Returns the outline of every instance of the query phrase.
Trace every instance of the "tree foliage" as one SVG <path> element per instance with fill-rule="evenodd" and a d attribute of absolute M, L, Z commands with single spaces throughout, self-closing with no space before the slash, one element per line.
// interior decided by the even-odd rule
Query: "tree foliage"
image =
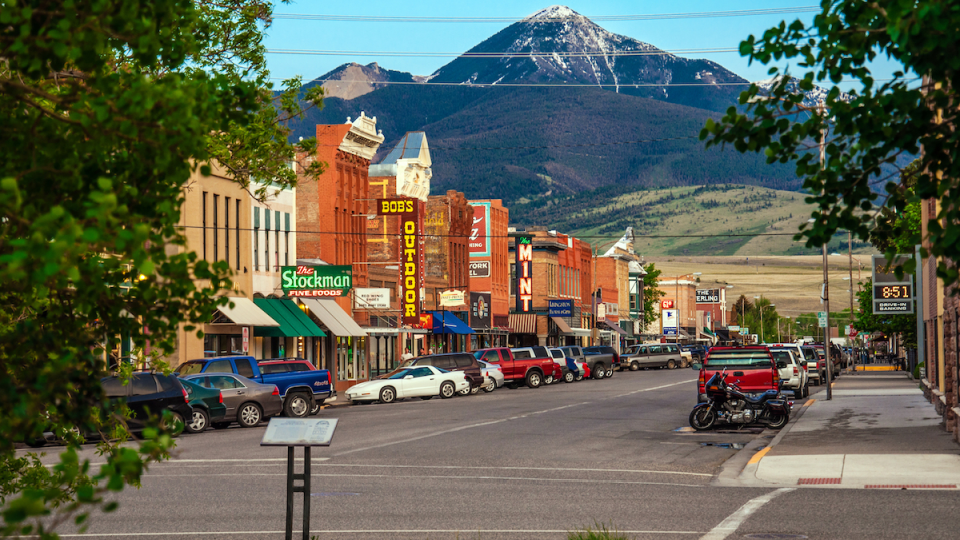
<path fill-rule="evenodd" d="M 960 259 L 960 211 L 955 194 L 960 190 L 960 133 L 955 128 L 960 110 L 957 92 L 960 87 L 960 57 L 955 29 L 960 25 L 960 11 L 951 0 L 821 0 L 821 11 L 809 26 L 798 20 L 769 29 L 759 38 L 751 36 L 740 44 L 740 54 L 763 64 L 793 60 L 803 73 L 796 85 L 787 69 L 770 68 L 769 74 L 780 77 L 765 97 L 755 84 L 739 96 L 743 112 L 732 107 L 719 123 L 708 120 L 701 134 L 709 146 L 731 144 L 740 152 L 764 153 L 769 163 L 793 163 L 818 209 L 812 213 L 816 223 L 797 234 L 810 246 L 822 246 L 840 229 L 849 230 L 864 241 L 872 237 L 883 242 L 897 233 L 878 224 L 882 207 L 902 213 L 909 203 L 932 197 L 945 202 L 928 225 L 931 255 L 940 258 L 937 274 L 949 284 L 958 281 L 957 269 L 945 263 Z M 822 113 L 802 106 L 803 96 L 793 91 L 797 86 L 804 91 L 812 89 L 815 83 L 829 86 Z M 890 81 L 880 82 L 872 75 L 870 61 L 884 56 L 903 66 Z M 905 190 L 899 177 L 898 158 L 920 155 L 910 177 L 915 191 Z M 855 81 L 859 86 L 847 102 L 836 85 L 843 81 Z M 820 167 L 818 149 L 821 137 L 825 137 L 825 166 Z M 913 260 L 901 270 L 913 272 Z"/>
<path fill-rule="evenodd" d="M 659 320 L 660 310 L 660 300 L 666 294 L 659 289 L 658 282 L 662 271 L 656 268 L 654 263 L 650 263 L 642 267 L 647 273 L 643 277 L 643 285 L 644 289 L 643 302 L 643 320 L 648 328 Z"/>
<path fill-rule="evenodd" d="M 4 0 L 0 6 L 0 255 L 0 465 L 0 497 L 3 534 L 36 534 L 45 538 L 67 517 L 80 524 L 93 504 L 110 511 L 102 495 L 138 481 L 148 463 L 166 456 L 172 447 L 171 432 L 153 421 L 137 447 L 124 446 L 126 409 L 105 402 L 99 379 L 106 374 L 105 347 L 115 335 L 129 336 L 137 349 L 160 356 L 174 350 L 178 325 L 208 321 L 220 301 L 214 295 L 232 285 L 225 263 L 208 264 L 193 253 L 167 249 L 186 244 L 179 224 L 184 185 L 196 167 L 206 174 L 213 159 L 230 169 L 242 185 L 268 180 L 283 186 L 296 182 L 288 166 L 297 149 L 286 142 L 285 118 L 302 113 L 296 79 L 274 98 L 263 61 L 262 25 L 269 23 L 270 5 L 256 0 L 222 2 L 90 0 Z M 44 431 L 54 431 L 68 443 L 58 465 L 48 469 L 35 458 L 17 451 L 14 443 L 38 437 Z M 81 439 L 70 428 L 108 435 L 100 445 L 105 464 L 96 472 L 76 454 Z"/>
<path fill-rule="evenodd" d="M 873 284 L 872 279 L 868 279 L 865 285 L 856 295 L 858 306 L 858 312 L 854 327 L 859 331 L 874 333 L 878 332 L 888 337 L 894 334 L 900 334 L 904 347 L 917 348 L 917 323 L 916 314 L 903 315 L 877 314 L 873 313 Z"/>

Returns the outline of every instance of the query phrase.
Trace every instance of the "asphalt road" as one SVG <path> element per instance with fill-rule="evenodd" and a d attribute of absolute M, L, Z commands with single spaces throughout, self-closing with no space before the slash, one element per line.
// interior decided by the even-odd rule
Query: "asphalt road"
<path fill-rule="evenodd" d="M 320 415 L 340 419 L 332 446 L 313 450 L 311 533 L 321 538 L 483 539 L 566 538 L 569 531 L 605 524 L 631 538 L 744 538 L 751 534 L 780 533 L 766 538 L 955 538 L 960 497 L 956 492 L 742 488 L 711 485 L 724 462 L 736 454 L 739 446 L 771 432 L 678 433 L 695 401 L 694 370 L 656 370 L 618 373 L 609 380 L 554 385 L 538 389 L 505 389 L 475 396 L 329 408 Z M 250 429 L 233 428 L 180 437 L 175 460 L 151 467 L 140 490 L 128 489 L 118 496 L 120 507 L 115 513 L 93 516 L 88 532 L 66 538 L 284 538 L 286 448 L 260 447 L 263 426 Z M 300 506 L 298 502 L 294 528 L 299 532 Z"/>

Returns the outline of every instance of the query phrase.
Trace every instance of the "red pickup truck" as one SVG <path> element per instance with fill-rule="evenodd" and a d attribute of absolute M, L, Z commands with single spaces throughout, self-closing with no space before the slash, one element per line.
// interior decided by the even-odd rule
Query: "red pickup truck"
<path fill-rule="evenodd" d="M 553 373 L 555 364 L 551 357 L 541 358 L 515 359 L 510 348 L 491 348 L 489 349 L 479 349 L 473 353 L 477 359 L 500 366 L 503 373 L 506 384 L 511 385 L 524 384 L 531 388 L 537 388 L 542 385 L 547 375 Z"/>
<path fill-rule="evenodd" d="M 698 385 L 698 402 L 706 401 L 705 383 L 716 373 L 721 372 L 726 369 L 725 379 L 731 383 L 736 382 L 738 387 L 747 395 L 758 395 L 768 390 L 777 390 L 780 380 L 779 371 L 772 355 L 766 346 L 747 346 L 745 347 L 715 347 L 711 348 L 700 370 Z"/>

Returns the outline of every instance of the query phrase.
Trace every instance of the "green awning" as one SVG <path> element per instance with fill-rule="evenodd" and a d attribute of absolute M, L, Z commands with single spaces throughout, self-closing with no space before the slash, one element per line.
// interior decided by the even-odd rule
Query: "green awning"
<path fill-rule="evenodd" d="M 254 327 L 254 335 L 262 337 L 322 337 L 327 335 L 290 299 L 253 299 L 255 305 L 265 312 L 281 326 L 277 327 Z"/>
<path fill-rule="evenodd" d="M 709 329 L 705 327 L 701 331 L 706 334 L 711 336 L 715 336 L 715 334 Z"/>

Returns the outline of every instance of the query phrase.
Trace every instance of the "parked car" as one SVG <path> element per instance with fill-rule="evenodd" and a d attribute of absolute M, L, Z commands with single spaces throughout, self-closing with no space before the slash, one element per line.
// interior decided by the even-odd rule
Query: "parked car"
<path fill-rule="evenodd" d="M 561 368 L 561 380 L 567 383 L 574 382 L 580 374 L 580 380 L 582 380 L 581 368 L 578 367 L 577 361 L 566 356 L 562 349 L 555 347 L 548 349 L 554 360 Z"/>
<path fill-rule="evenodd" d="M 284 403 L 280 396 L 277 386 L 273 384 L 264 384 L 233 373 L 208 372 L 184 376 L 182 378 L 200 385 L 205 388 L 216 389 L 221 392 L 226 410 L 226 414 L 221 422 L 211 422 L 212 426 L 217 429 L 227 428 L 234 420 L 242 427 L 255 427 L 263 420 L 280 414 L 284 409 Z"/>
<path fill-rule="evenodd" d="M 547 347 L 541 346 L 534 346 L 530 347 L 522 347 L 510 348 L 515 360 L 538 359 L 550 359 L 554 364 L 549 366 L 545 364 L 543 385 L 548 385 L 558 381 L 562 378 L 562 371 L 557 364 L 552 354 Z"/>
<path fill-rule="evenodd" d="M 224 421 L 227 409 L 223 401 L 223 396 L 220 390 L 203 387 L 193 381 L 181 379 L 180 383 L 187 393 L 192 414 L 184 429 L 190 433 L 201 433 L 214 422 L 220 423 Z"/>
<path fill-rule="evenodd" d="M 783 383 L 783 388 L 788 389 L 793 391 L 795 397 L 805 397 L 809 394 L 808 385 L 808 379 L 803 361 L 795 356 L 794 350 L 783 348 L 768 347 L 775 362 L 776 362 L 780 378 Z"/>
<path fill-rule="evenodd" d="M 482 360 L 478 360 L 485 382 L 484 383 L 483 390 L 488 393 L 493 391 L 498 388 L 502 387 L 505 381 L 500 365 L 488 363 Z"/>
<path fill-rule="evenodd" d="M 511 348 L 490 348 L 488 349 L 480 349 L 473 352 L 474 357 L 483 361 L 500 366 L 508 387 L 514 388 L 521 383 L 531 388 L 537 388 L 542 385 L 547 373 L 552 373 L 555 365 L 551 357 L 515 358 Z"/>
<path fill-rule="evenodd" d="M 464 352 L 444 353 L 417 357 L 407 360 L 401 364 L 399 368 L 430 365 L 448 371 L 464 372 L 470 387 L 464 390 L 459 390 L 461 395 L 476 394 L 483 385 L 484 381 L 479 364 L 472 354 Z M 379 378 L 387 378 L 392 376 L 395 372 L 391 372 Z"/>
<path fill-rule="evenodd" d="M 626 365 L 632 370 L 645 369 L 656 367 L 665 367 L 669 369 L 673 369 L 682 366 L 684 361 L 680 353 L 680 348 L 675 344 L 647 344 L 635 346 L 628 350 L 621 364 Z"/>
<path fill-rule="evenodd" d="M 817 385 L 823 384 L 826 379 L 825 368 L 825 363 L 817 353 L 817 350 L 811 346 L 803 346 L 801 349 L 806 365 L 809 378 Z"/>
<path fill-rule="evenodd" d="M 621 363 L 620 356 L 613 347 L 607 346 L 589 346 L 582 349 L 584 355 L 598 357 L 597 362 L 590 367 L 592 371 L 597 363 L 602 363 L 604 368 L 603 373 L 597 376 L 595 372 L 594 378 L 612 377 L 614 370 L 620 368 Z"/>
<path fill-rule="evenodd" d="M 681 345 L 680 347 L 682 352 L 689 352 L 691 355 L 691 363 L 702 363 L 707 354 L 707 350 L 705 346 L 697 344 L 690 344 L 686 345 Z"/>
<path fill-rule="evenodd" d="M 372 402 L 391 403 L 398 399 L 417 397 L 427 400 L 438 395 L 445 399 L 453 397 L 459 392 L 470 389 L 470 384 L 464 371 L 449 371 L 430 365 L 413 365 L 396 369 L 390 377 L 360 383 L 349 388 L 345 393 L 349 402 Z"/>
<path fill-rule="evenodd" d="M 607 370 L 612 364 L 612 358 L 607 354 L 585 354 L 585 348 L 577 346 L 566 346 L 560 348 L 566 356 L 587 365 L 590 375 L 595 379 L 602 379 L 606 374 Z"/>
<path fill-rule="evenodd" d="M 271 373 L 266 373 L 255 358 L 248 356 L 230 356 L 191 360 L 178 367 L 178 372 L 181 377 L 202 373 L 218 372 L 236 374 L 265 385 L 277 386 L 283 406 L 283 412 L 286 416 L 297 417 L 304 417 L 319 410 L 319 406 L 335 395 L 328 370 L 316 370 L 307 360 L 272 360 L 263 362 Z M 291 365 L 290 371 L 280 371 L 285 368 L 279 364 Z"/>
<path fill-rule="evenodd" d="M 764 346 L 742 346 L 740 347 L 715 347 L 711 349 L 700 370 L 698 381 L 698 402 L 706 402 L 705 382 L 715 374 L 726 370 L 725 380 L 736 384 L 741 391 L 751 397 L 756 397 L 769 390 L 778 390 L 780 378 L 778 369 L 768 348 Z"/>

